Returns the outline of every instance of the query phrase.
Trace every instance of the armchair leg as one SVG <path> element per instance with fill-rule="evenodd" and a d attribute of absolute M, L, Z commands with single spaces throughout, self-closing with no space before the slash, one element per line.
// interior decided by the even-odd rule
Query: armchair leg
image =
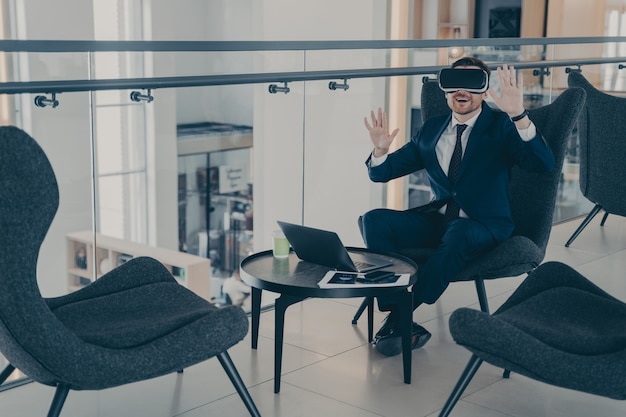
<path fill-rule="evenodd" d="M 217 355 L 219 361 L 231 381 L 235 387 L 240 397 L 244 403 L 248 411 L 252 417 L 262 417 L 258 410 L 239 374 L 227 351 L 224 351 Z"/>
<path fill-rule="evenodd" d="M 597 214 L 602 208 L 599 204 L 596 204 L 591 211 L 579 226 L 566 243 L 564 247 L 569 247 L 570 245 L 577 237 L 588 224 Z"/>
<path fill-rule="evenodd" d="M 475 355 L 472 356 L 466 367 L 445 404 L 438 417 L 447 417 L 450 413 L 460 398 L 466 388 L 467 387 L 483 361 Z"/>
<path fill-rule="evenodd" d="M 69 386 L 65 384 L 59 384 L 56 389 L 51 406 L 50 407 L 47 417 L 58 417 L 60 414 L 65 401 L 69 392 Z"/>
<path fill-rule="evenodd" d="M 484 281 L 482 278 L 478 277 L 474 279 L 480 306 L 482 311 L 489 314 L 489 309 Z"/>
<path fill-rule="evenodd" d="M 604 225 L 609 214 L 608 212 L 605 212 L 601 221 L 601 226 L 605 226 Z"/>
<path fill-rule="evenodd" d="M 0 384 L 4 383 L 12 373 L 15 369 L 15 367 L 10 364 L 8 364 L 5 368 L 0 374 Z"/>

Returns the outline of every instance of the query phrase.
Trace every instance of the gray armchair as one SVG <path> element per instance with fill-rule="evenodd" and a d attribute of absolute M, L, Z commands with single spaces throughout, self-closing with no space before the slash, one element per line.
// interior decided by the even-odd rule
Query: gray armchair
<path fill-rule="evenodd" d="M 552 226 L 552 222 L 567 140 L 585 103 L 585 91 L 580 88 L 570 88 L 565 91 L 550 104 L 542 107 L 529 110 L 529 116 L 551 147 L 556 160 L 555 168 L 552 172 L 540 173 L 527 172 L 515 167 L 511 171 L 510 188 L 511 210 L 516 227 L 511 237 L 477 259 L 469 263 L 451 282 L 466 281 L 474 281 L 482 311 L 489 312 L 484 280 L 518 276 L 528 273 L 538 266 L 543 260 Z M 425 82 L 422 91 L 422 108 L 426 118 L 444 111 L 449 112 L 444 95 L 436 82 Z M 420 265 L 432 254 L 432 249 L 416 248 L 402 249 L 401 254 L 412 259 Z M 367 318 L 372 318 L 373 300 L 366 298 L 351 321 L 355 324 L 365 309 L 369 307 L 370 314 Z"/>
<path fill-rule="evenodd" d="M 580 152 L 580 170 L 579 185 L 583 196 L 593 203 L 594 207 L 564 245 L 568 248 L 587 225 L 601 210 L 605 211 L 601 223 L 603 227 L 609 213 L 626 217 L 626 193 L 623 188 L 626 183 L 626 170 L 623 158 L 626 153 L 626 98 L 614 96 L 598 90 L 578 71 L 571 71 L 568 76 L 568 86 L 583 88 L 587 94 L 586 105 L 581 115 L 579 124 Z"/>
<path fill-rule="evenodd" d="M 2 269 L 0 276 L 0 352 L 11 362 L 0 375 L 1 384 L 16 367 L 36 382 L 57 387 L 48 417 L 59 416 L 69 390 L 98 390 L 156 377 L 177 371 L 216 356 L 226 372 L 252 416 L 260 415 L 226 350 L 242 340 L 248 331 L 247 315 L 238 307 L 218 308 L 177 283 L 165 267 L 156 260 L 146 257 L 135 258 L 113 270 L 85 288 L 65 296 L 47 299 L 42 298 L 37 283 L 37 262 L 39 250 L 58 208 L 59 193 L 55 175 L 45 154 L 32 137 L 16 127 L 0 127 L 0 262 Z"/>
<path fill-rule="evenodd" d="M 448 416 L 475 374 L 483 361 L 548 384 L 620 400 L 626 400 L 626 304 L 606 293 L 570 267 L 559 262 L 548 262 L 535 269 L 504 304 L 492 315 L 467 308 L 456 310 L 449 319 L 450 332 L 455 341 L 469 350 L 473 355 L 453 390 L 439 416 L 444 417 Z"/>

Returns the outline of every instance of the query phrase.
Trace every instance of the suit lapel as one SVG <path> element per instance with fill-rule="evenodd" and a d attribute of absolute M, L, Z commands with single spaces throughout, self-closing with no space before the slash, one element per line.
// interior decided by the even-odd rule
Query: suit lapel
<path fill-rule="evenodd" d="M 434 140 L 429 144 L 427 153 L 426 154 L 427 161 L 425 161 L 425 166 L 437 167 L 430 172 L 431 176 L 435 177 L 436 181 L 440 183 L 445 182 L 449 184 L 449 180 L 443 169 L 439 163 L 436 152 L 436 147 L 440 137 L 448 126 L 451 120 L 452 114 L 450 113 L 448 117 L 440 124 L 438 129 L 433 136 Z"/>

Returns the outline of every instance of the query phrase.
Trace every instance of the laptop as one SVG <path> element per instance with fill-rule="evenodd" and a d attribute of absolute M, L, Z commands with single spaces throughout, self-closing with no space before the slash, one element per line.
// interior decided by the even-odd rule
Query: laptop
<path fill-rule="evenodd" d="M 276 221 L 298 257 L 305 261 L 333 268 L 342 271 L 362 273 L 379 269 L 392 265 L 390 262 L 383 262 L 379 259 L 374 260 L 370 258 L 365 254 L 357 260 L 352 258 L 336 233 L 281 221 Z"/>

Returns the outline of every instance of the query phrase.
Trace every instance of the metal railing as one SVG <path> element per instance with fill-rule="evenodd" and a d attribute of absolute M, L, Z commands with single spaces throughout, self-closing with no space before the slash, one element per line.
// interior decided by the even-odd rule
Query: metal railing
<path fill-rule="evenodd" d="M 566 38 L 507 38 L 385 41 L 171 41 L 65 41 L 43 40 L 0 40 L 0 51 L 8 52 L 45 53 L 84 53 L 91 54 L 101 52 L 246 52 L 387 49 L 422 49 L 455 47 L 543 46 L 582 44 L 598 44 L 626 42 L 626 37 L 570 37 Z M 437 74 L 443 66 L 411 66 L 409 67 L 335 70 L 229 74 L 107 79 L 59 80 L 12 82 L 0 83 L 0 94 L 43 93 L 54 93 L 108 90 L 150 89 L 244 84 L 283 83 L 303 81 L 404 76 Z M 530 61 L 514 63 L 518 69 L 539 68 L 578 67 L 589 65 L 626 62 L 626 57 L 605 58 L 599 57 L 582 58 L 575 59 Z"/>

